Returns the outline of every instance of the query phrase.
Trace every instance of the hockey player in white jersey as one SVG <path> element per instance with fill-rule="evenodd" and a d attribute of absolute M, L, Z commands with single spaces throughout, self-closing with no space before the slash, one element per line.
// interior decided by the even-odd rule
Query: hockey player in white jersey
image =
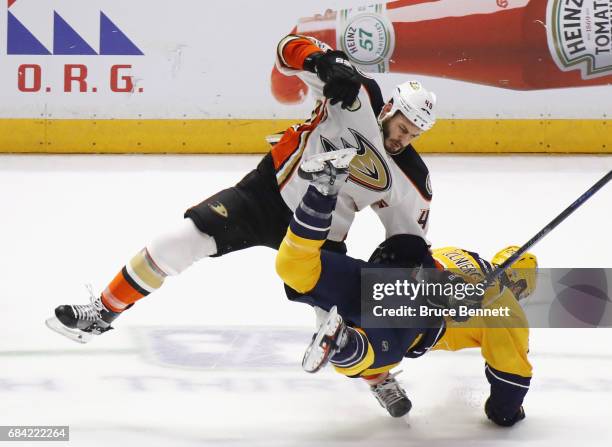
<path fill-rule="evenodd" d="M 334 212 L 326 249 L 346 252 L 344 242 L 356 212 L 371 205 L 385 227 L 387 237 L 402 233 L 413 235 L 414 244 L 424 246 L 432 195 L 427 167 L 409 142 L 435 124 L 435 96 L 416 82 L 406 82 L 394 89 L 391 100 L 385 104 L 378 85 L 353 67 L 342 52 L 332 51 L 326 45 L 311 38 L 289 35 L 278 44 L 277 65 L 282 71 L 300 76 L 311 86 L 318 99 L 310 120 L 288 129 L 254 170 L 249 173 L 235 186 L 221 191 L 186 211 L 183 220 L 167 232 L 149 243 L 127 263 L 100 294 L 91 294 L 90 304 L 58 306 L 47 324 L 50 328 L 83 344 L 112 328 L 111 323 L 125 310 L 144 297 L 161 287 L 167 277 L 177 275 L 202 258 L 219 256 L 253 246 L 265 246 L 278 249 L 293 213 L 309 185 L 295 173 L 303 157 L 340 148 L 352 148 L 356 153 L 350 168 L 349 184 L 344 188 Z M 414 250 L 408 242 L 404 248 L 408 254 Z"/>
<path fill-rule="evenodd" d="M 346 237 L 355 212 L 371 206 L 385 225 L 387 236 L 404 233 L 425 237 L 431 197 L 427 168 L 409 142 L 434 125 L 435 95 L 427 91 L 417 82 L 406 82 L 394 89 L 391 101 L 385 105 L 378 86 L 374 80 L 365 77 L 351 66 L 341 52 L 330 51 L 324 44 L 313 39 L 289 35 L 279 43 L 277 66 L 286 75 L 298 75 L 311 86 L 313 93 L 320 98 L 312 119 L 312 128 L 302 129 L 294 133 L 286 133 L 272 152 L 277 170 L 277 177 L 283 199 L 292 210 L 298 205 L 309 184 L 295 173 L 301 157 L 307 158 L 317 153 L 352 147 L 358 152 L 351 165 L 349 181 L 339 197 L 328 240 L 341 241 Z M 332 105 L 337 99 L 324 102 L 325 94 L 334 88 L 334 79 L 323 82 L 334 72 L 343 71 L 362 86 L 355 98 L 352 94 L 345 95 L 342 105 Z M 300 62 L 299 57 L 307 51 L 314 51 L 302 64 L 306 70 L 296 69 Z M 320 52 L 319 48 L 328 49 L 326 53 Z"/>

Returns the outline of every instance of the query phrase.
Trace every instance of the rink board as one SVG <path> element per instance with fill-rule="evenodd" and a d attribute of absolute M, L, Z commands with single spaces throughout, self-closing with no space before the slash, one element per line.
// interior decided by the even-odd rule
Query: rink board
<path fill-rule="evenodd" d="M 0 119 L 0 152 L 15 153 L 148 153 L 200 154 L 205 153 L 239 154 L 263 153 L 270 149 L 264 137 L 284 130 L 298 121 L 289 119 L 259 120 L 246 119 L 168 120 L 142 119 Z M 612 154 L 612 120 L 534 119 L 443 119 L 438 121 L 434 129 L 421 137 L 414 143 L 418 150 L 424 153 L 579 153 Z"/>

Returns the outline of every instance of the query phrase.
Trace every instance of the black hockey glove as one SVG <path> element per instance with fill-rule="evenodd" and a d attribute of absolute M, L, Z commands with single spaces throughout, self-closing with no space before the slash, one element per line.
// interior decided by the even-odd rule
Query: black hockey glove
<path fill-rule="evenodd" d="M 307 57 L 304 62 L 304 69 L 317 74 L 317 75 L 325 84 L 323 92 L 325 96 L 330 99 L 330 104 L 334 105 L 341 102 L 343 110 L 351 107 L 357 98 L 361 85 L 359 75 L 357 71 L 350 62 L 346 54 L 341 51 L 329 51 L 325 53 L 321 52 L 315 53 Z"/>
<path fill-rule="evenodd" d="M 488 398 L 485 404 L 485 412 L 488 418 L 496 424 L 500 426 L 507 427 L 511 427 L 517 422 L 525 418 L 525 413 L 522 405 L 513 416 L 509 417 L 504 416 L 494 409 L 490 402 L 490 398 Z"/>
<path fill-rule="evenodd" d="M 481 308 L 482 299 L 482 295 L 475 293 L 465 293 L 467 287 L 470 289 L 474 288 L 474 285 L 465 281 L 462 277 L 446 270 L 426 269 L 426 281 L 435 285 L 434 289 L 436 293 L 429 293 L 426 297 L 427 303 L 433 307 L 455 310 L 455 315 L 451 318 L 457 322 L 464 322 L 471 318 L 467 315 L 461 315 L 461 308 L 468 310 L 477 309 Z"/>

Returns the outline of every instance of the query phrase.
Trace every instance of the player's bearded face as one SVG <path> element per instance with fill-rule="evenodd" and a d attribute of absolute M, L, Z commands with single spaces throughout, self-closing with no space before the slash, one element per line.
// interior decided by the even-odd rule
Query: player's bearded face
<path fill-rule="evenodd" d="M 397 111 L 392 117 L 383 117 L 382 126 L 385 150 L 391 154 L 399 152 L 422 133 L 422 130 L 420 129 L 404 116 L 401 112 Z"/>

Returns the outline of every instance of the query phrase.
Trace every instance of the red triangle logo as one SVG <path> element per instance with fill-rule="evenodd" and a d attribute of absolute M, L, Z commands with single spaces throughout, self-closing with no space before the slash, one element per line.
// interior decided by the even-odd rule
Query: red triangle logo
<path fill-rule="evenodd" d="M 8 8 L 9 8 L 18 0 L 8 0 Z"/>

